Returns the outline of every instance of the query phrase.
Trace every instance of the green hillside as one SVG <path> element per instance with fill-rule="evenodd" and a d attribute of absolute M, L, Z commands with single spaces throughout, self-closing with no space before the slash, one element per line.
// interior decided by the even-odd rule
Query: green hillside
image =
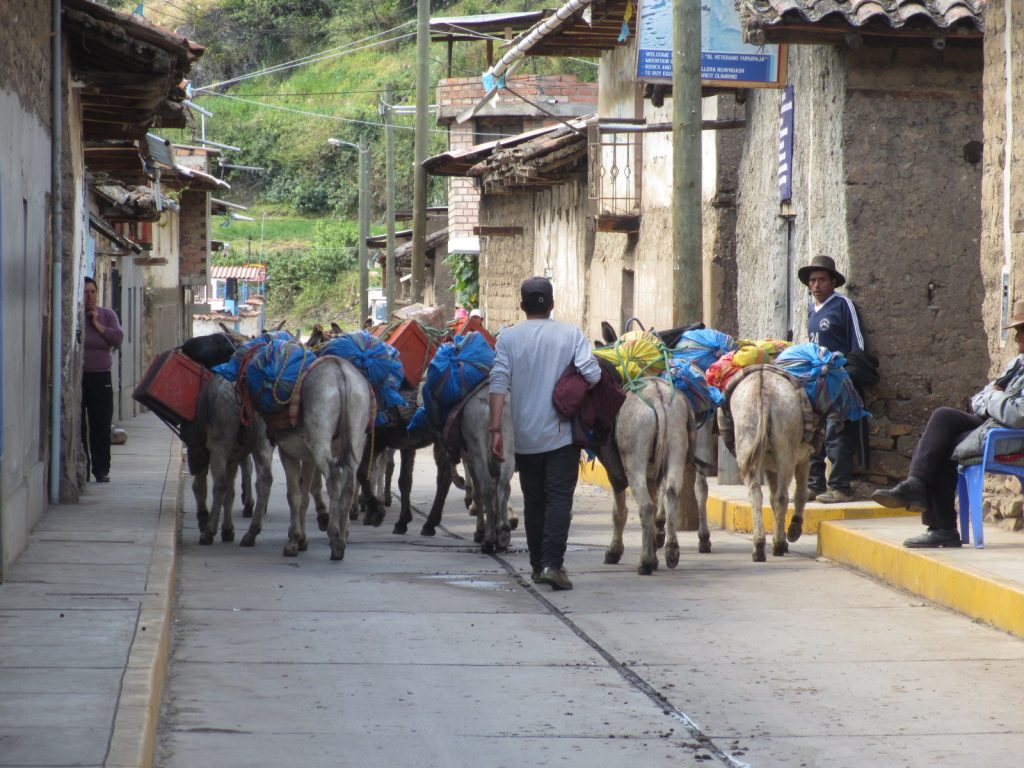
<path fill-rule="evenodd" d="M 326 144 L 331 136 L 356 144 L 364 138 L 371 148 L 371 221 L 374 232 L 384 231 L 385 187 L 385 145 L 378 105 L 385 86 L 392 85 L 395 105 L 415 104 L 415 36 L 416 4 L 407 0 L 156 0 L 143 6 L 148 20 L 172 28 L 207 47 L 192 74 L 193 101 L 214 115 L 205 119 L 205 138 L 241 149 L 223 154 L 224 163 L 265 169 L 260 171 L 218 170 L 232 186 L 230 200 L 249 206 L 255 222 L 229 221 L 226 226 L 215 225 L 216 238 L 232 242 L 230 253 L 216 258 L 238 262 L 261 256 L 267 261 L 271 285 L 268 297 L 268 316 L 295 324 L 321 320 L 314 302 L 330 301 L 332 319 L 354 319 L 355 295 L 346 265 L 354 265 L 355 238 L 339 237 L 321 222 L 355 219 L 358 207 L 358 158 L 356 152 Z M 413 116 L 396 116 L 396 209 L 410 209 L 413 195 Z M 432 3 L 432 17 L 519 11 L 558 5 L 550 0 L 513 0 L 504 3 L 465 0 Z M 485 46 L 481 43 L 456 43 L 453 62 L 454 76 L 478 76 L 486 69 Z M 571 71 L 582 78 L 594 78 L 595 68 L 587 62 L 531 58 L 518 71 L 522 73 Z M 281 266 L 313 251 L 324 261 L 335 260 L 336 270 L 316 269 L 308 275 L 297 269 L 287 270 L 296 282 L 285 289 Z M 433 87 L 446 73 L 446 48 L 438 43 L 431 46 L 431 103 L 436 99 Z M 446 179 L 432 178 L 428 193 L 428 205 L 445 204 Z M 192 141 L 201 136 L 203 118 L 196 113 L 196 125 L 188 132 L 165 131 L 173 141 Z M 447 133 L 431 123 L 430 155 L 447 150 Z M 120 3 L 122 10 L 132 10 L 137 2 Z"/>

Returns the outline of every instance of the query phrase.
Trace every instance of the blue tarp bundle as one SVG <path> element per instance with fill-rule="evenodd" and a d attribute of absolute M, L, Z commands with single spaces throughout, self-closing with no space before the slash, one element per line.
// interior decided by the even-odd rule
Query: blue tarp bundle
<path fill-rule="evenodd" d="M 237 380 L 241 363 L 253 348 L 264 345 L 273 340 L 289 341 L 294 338 L 288 331 L 276 331 L 266 332 L 246 342 L 237 348 L 233 356 L 228 362 L 215 366 L 212 370 L 229 381 L 233 382 Z"/>
<path fill-rule="evenodd" d="M 814 410 L 818 413 L 840 421 L 855 421 L 871 414 L 864 409 L 860 396 L 856 391 L 845 368 L 846 359 L 842 353 L 832 352 L 815 344 L 805 343 L 790 347 L 779 353 L 773 364 L 784 369 L 804 382 L 806 392 Z"/>
<path fill-rule="evenodd" d="M 294 387 L 300 376 L 315 360 L 315 354 L 299 342 L 277 338 L 272 340 L 263 339 L 258 346 L 245 370 L 245 381 L 254 406 L 261 414 L 273 414 L 283 409 L 291 398 Z M 239 359 L 237 355 L 234 359 L 214 370 L 227 378 L 228 369 L 233 365 L 236 379 Z M 226 369 L 224 373 L 217 369 Z"/>
<path fill-rule="evenodd" d="M 737 344 L 731 336 L 714 329 L 705 328 L 687 331 L 683 333 L 676 345 L 674 354 L 682 357 L 695 365 L 704 373 L 720 357 L 730 351 L 737 349 Z"/>
<path fill-rule="evenodd" d="M 687 359 L 677 349 L 669 360 L 669 371 L 662 377 L 671 381 L 675 388 L 687 396 L 695 416 L 698 428 L 713 416 L 716 410 L 726 399 L 719 389 L 708 384 L 699 367 Z"/>
<path fill-rule="evenodd" d="M 334 338 L 319 346 L 316 352 L 317 356 L 334 356 L 343 358 L 354 364 L 367 379 L 374 390 L 377 400 L 378 411 L 376 418 L 376 425 L 387 424 L 387 409 L 407 405 L 399 391 L 404 372 L 396 349 L 366 331 L 357 331 Z"/>
<path fill-rule="evenodd" d="M 488 376 L 494 361 L 494 351 L 481 334 L 472 332 L 464 336 L 456 336 L 454 342 L 447 342 L 439 348 L 428 368 L 422 392 L 423 404 L 417 410 L 409 424 L 409 430 L 426 429 L 442 429 L 452 408 L 460 402 Z"/>

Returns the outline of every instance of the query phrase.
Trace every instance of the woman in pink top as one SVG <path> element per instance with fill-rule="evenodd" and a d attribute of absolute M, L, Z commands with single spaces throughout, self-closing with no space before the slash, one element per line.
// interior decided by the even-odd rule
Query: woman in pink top
<path fill-rule="evenodd" d="M 87 448 L 92 472 L 97 482 L 109 482 L 110 460 L 110 437 L 113 412 L 113 398 L 111 373 L 112 361 L 112 350 L 120 346 L 124 336 L 116 314 L 112 309 L 97 306 L 98 287 L 91 277 L 85 277 L 85 292 L 84 355 L 82 393 L 83 427 L 83 442 Z"/>

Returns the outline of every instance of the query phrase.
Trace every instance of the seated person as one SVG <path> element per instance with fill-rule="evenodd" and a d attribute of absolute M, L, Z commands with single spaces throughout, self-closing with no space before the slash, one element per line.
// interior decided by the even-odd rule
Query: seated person
<path fill-rule="evenodd" d="M 915 449 L 907 479 L 888 489 L 881 489 L 872 494 L 872 499 L 883 506 L 921 512 L 927 532 L 906 540 L 904 546 L 910 548 L 961 547 L 962 541 L 957 529 L 954 502 L 957 485 L 957 464 L 967 459 L 981 456 L 988 431 L 995 427 L 1024 428 L 1024 300 L 1016 300 L 1011 321 L 1006 329 L 1014 328 L 1018 355 L 1010 364 L 1005 373 L 974 396 L 971 401 L 971 413 L 948 407 L 940 407 L 933 412 Z"/>

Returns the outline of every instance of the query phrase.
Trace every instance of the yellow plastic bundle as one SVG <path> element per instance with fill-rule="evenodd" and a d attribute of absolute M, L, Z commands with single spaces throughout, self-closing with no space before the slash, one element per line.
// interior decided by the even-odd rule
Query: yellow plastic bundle
<path fill-rule="evenodd" d="M 614 366 L 624 381 L 629 381 L 644 376 L 656 376 L 665 371 L 665 356 L 661 340 L 649 331 L 632 331 L 622 335 L 615 344 L 594 350 L 594 355 L 609 362 Z"/>
<path fill-rule="evenodd" d="M 760 341 L 738 340 L 739 348 L 733 355 L 733 364 L 742 368 L 750 365 L 761 364 L 770 364 L 774 362 L 776 356 L 784 349 L 791 346 L 790 342 L 773 339 L 765 339 Z"/>

